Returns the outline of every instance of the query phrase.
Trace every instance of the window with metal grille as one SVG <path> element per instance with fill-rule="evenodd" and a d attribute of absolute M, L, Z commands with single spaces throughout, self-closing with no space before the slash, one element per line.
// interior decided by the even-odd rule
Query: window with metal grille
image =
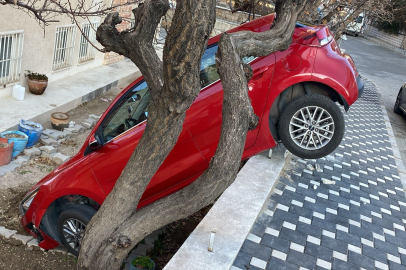
<path fill-rule="evenodd" d="M 82 33 L 80 41 L 79 52 L 79 63 L 81 63 L 93 60 L 95 57 L 95 51 L 94 47 L 90 44 L 90 42 L 94 44 L 96 41 L 96 31 L 99 24 L 97 23 L 91 23 L 87 22 L 82 24 Z"/>
<path fill-rule="evenodd" d="M 19 81 L 20 77 L 22 56 L 23 46 L 23 41 L 24 35 L 23 31 L 14 31 L 12 32 L 0 33 L 0 85 L 6 85 L 13 82 Z"/>
<path fill-rule="evenodd" d="M 53 69 L 54 71 L 72 66 L 75 41 L 76 25 L 71 25 L 69 26 L 61 26 L 57 27 L 56 31 L 55 44 L 53 62 Z"/>

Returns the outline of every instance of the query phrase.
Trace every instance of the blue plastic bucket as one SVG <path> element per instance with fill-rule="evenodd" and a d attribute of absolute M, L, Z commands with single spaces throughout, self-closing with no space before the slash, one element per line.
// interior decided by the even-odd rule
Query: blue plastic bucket
<path fill-rule="evenodd" d="M 26 147 L 30 147 L 32 146 L 39 141 L 41 135 L 43 130 L 43 128 L 41 124 L 30 121 L 28 121 L 21 119 L 19 124 L 18 126 L 18 130 L 28 135 L 28 142 L 26 146 Z"/>
<path fill-rule="evenodd" d="M 2 132 L 0 135 L 1 138 L 7 138 L 8 140 L 9 145 L 10 144 L 14 141 L 14 145 L 12 154 L 12 158 L 13 158 L 19 154 L 24 150 L 26 146 L 28 141 L 28 137 L 25 133 L 18 131 L 5 131 L 7 132 Z M 23 136 L 25 137 L 23 138 L 8 138 L 4 135 L 8 135 L 6 134 L 17 134 Z"/>

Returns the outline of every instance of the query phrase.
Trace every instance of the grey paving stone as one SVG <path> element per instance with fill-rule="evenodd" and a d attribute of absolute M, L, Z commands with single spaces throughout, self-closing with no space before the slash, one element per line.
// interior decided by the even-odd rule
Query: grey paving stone
<path fill-rule="evenodd" d="M 35 147 L 31 147 L 33 148 L 28 148 L 24 149 L 24 153 L 25 155 L 30 157 L 35 156 L 39 156 L 41 153 L 40 149 L 39 149 Z"/>
<path fill-rule="evenodd" d="M 12 236 L 18 232 L 15 230 L 10 230 L 2 226 L 0 226 L 0 235 L 6 238 L 7 239 L 8 239 Z"/>
<path fill-rule="evenodd" d="M 27 156 L 19 156 L 13 161 L 16 163 L 22 165 L 29 161 L 29 157 Z"/>
<path fill-rule="evenodd" d="M 56 153 L 52 158 L 52 160 L 56 162 L 59 166 L 60 165 L 67 161 L 71 157 L 62 154 L 60 153 Z"/>
<path fill-rule="evenodd" d="M 14 162 L 12 162 L 6 165 L 0 166 L 0 176 L 2 176 L 9 172 L 11 172 L 13 171 L 17 168 L 21 166 L 22 165 Z"/>
<path fill-rule="evenodd" d="M 316 226 L 322 229 L 328 230 L 332 232 L 335 232 L 336 230 L 336 224 L 333 223 L 328 221 L 316 218 L 312 220 L 312 225 Z"/>
<path fill-rule="evenodd" d="M 302 222 L 298 222 L 297 227 L 296 225 L 296 230 L 300 232 L 305 233 L 305 234 L 313 236 L 320 239 L 321 238 L 322 230 L 321 228 L 315 226 L 310 224 L 311 225 Z"/>
<path fill-rule="evenodd" d="M 292 250 L 288 253 L 287 260 L 287 261 L 297 265 L 305 267 L 309 269 L 314 269 L 316 266 L 316 257 L 308 255 L 308 254 L 301 253 L 294 250 Z"/>
<path fill-rule="evenodd" d="M 352 234 L 356 235 L 371 241 L 373 240 L 373 236 L 372 232 L 364 229 L 360 227 L 356 226 L 350 224 L 349 228 L 349 232 Z"/>
<path fill-rule="evenodd" d="M 51 138 L 44 138 L 46 139 L 40 138 L 40 142 L 45 145 L 56 145 L 58 144 L 57 141 Z"/>
<path fill-rule="evenodd" d="M 49 154 L 50 154 L 54 153 L 58 150 L 52 146 L 43 146 L 39 148 L 40 150 L 45 152 Z"/>

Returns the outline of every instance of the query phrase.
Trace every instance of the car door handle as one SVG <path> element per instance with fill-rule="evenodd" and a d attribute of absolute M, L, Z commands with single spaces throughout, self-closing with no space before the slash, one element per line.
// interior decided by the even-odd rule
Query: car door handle
<path fill-rule="evenodd" d="M 253 80 L 257 80 L 261 78 L 266 71 L 267 71 L 269 67 L 267 66 L 263 67 L 257 69 L 253 72 L 253 76 L 252 78 Z"/>

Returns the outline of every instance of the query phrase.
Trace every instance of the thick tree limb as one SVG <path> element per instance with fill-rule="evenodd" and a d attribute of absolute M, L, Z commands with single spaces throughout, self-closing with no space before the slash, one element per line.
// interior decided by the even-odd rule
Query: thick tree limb
<path fill-rule="evenodd" d="M 113 41 L 117 39 L 117 43 L 124 43 L 125 48 L 136 50 L 141 46 L 144 50 L 140 56 L 137 52 L 128 54 L 133 62 L 142 61 L 145 67 L 139 66 L 149 87 L 156 87 L 163 83 L 163 87 L 151 90 L 152 100 L 148 108 L 148 122 L 142 138 L 140 141 L 112 191 L 88 226 L 86 235 L 83 241 L 78 263 L 79 269 L 118 269 L 126 255 L 138 242 L 138 236 L 123 234 L 122 225 L 136 215 L 136 207 L 148 183 L 174 146 L 182 129 L 186 111 L 200 91 L 200 83 L 199 79 L 200 61 L 207 44 L 208 37 L 214 25 L 215 19 L 215 0 L 182 0 L 178 1 L 173 23 L 165 44 L 164 61 L 164 70 L 160 64 L 159 71 L 164 77 L 155 76 L 156 83 L 152 80 L 154 64 L 145 53 L 151 40 L 147 34 L 143 35 L 143 28 L 139 26 L 146 22 L 149 17 L 158 15 L 149 2 L 159 2 L 159 0 L 151 0 L 144 3 L 142 15 L 137 17 L 138 24 L 134 30 L 121 34 L 115 31 L 112 26 L 116 24 L 117 20 L 114 16 L 107 20 L 101 33 L 106 36 L 106 40 L 110 42 L 111 49 L 115 46 Z M 123 246 L 120 239 L 128 239 Z M 99 40 L 103 45 L 103 37 Z M 182 27 L 175 26 L 182 23 Z M 109 38 L 109 34 L 114 37 Z M 141 60 L 134 56 L 139 56 Z"/>
<path fill-rule="evenodd" d="M 239 34 L 224 34 L 219 43 L 219 53 L 218 57 L 219 73 L 223 83 L 224 90 L 223 113 L 223 122 L 220 140 L 217 150 L 208 170 L 194 182 L 182 190 L 158 201 L 128 216 L 112 233 L 109 238 L 109 242 L 96 243 L 95 249 L 100 250 L 94 256 L 111 253 L 115 255 L 109 258 L 99 257 L 104 263 L 99 265 L 118 266 L 110 260 L 121 260 L 134 245 L 151 232 L 173 221 L 187 216 L 213 202 L 235 179 L 244 148 L 244 143 L 251 118 L 251 106 L 247 94 L 248 90 L 246 74 L 238 51 L 251 51 L 235 46 L 240 43 Z M 280 29 L 279 24 L 285 23 L 287 17 L 290 23 L 294 24 L 293 18 L 298 9 L 288 8 L 279 15 L 280 19 L 276 22 L 275 29 Z M 119 181 L 108 199 L 114 195 L 114 200 L 121 200 L 116 190 L 131 189 L 132 182 L 123 186 L 124 181 Z M 268 53 L 272 53 L 274 48 L 279 48 L 289 40 L 293 30 L 286 34 L 285 41 L 280 37 L 279 43 L 269 48 Z M 104 215 L 103 214 L 92 220 L 90 232 L 94 235 L 95 222 L 100 222 Z M 121 239 L 126 239 L 126 243 L 132 243 L 126 248 L 117 248 L 120 244 Z M 118 215 L 123 215 L 120 207 Z M 106 211 L 102 205 L 100 211 Z M 257 40 L 256 34 L 251 39 Z M 243 36 L 242 41 L 248 40 Z M 120 202 L 125 204 L 124 198 Z M 105 216 L 112 216 L 111 212 Z M 86 251 L 91 247 L 86 246 Z M 182 72 L 180 76 L 186 76 Z M 116 217 L 109 217 L 115 220 Z M 81 254 L 82 257 L 88 254 Z M 277 3 L 285 2 L 281 0 Z M 292 29 L 290 25 L 287 29 Z M 131 199 L 126 196 L 126 200 Z M 79 263 L 83 262 L 80 258 Z M 286 2 L 292 3 L 288 0 Z"/>

